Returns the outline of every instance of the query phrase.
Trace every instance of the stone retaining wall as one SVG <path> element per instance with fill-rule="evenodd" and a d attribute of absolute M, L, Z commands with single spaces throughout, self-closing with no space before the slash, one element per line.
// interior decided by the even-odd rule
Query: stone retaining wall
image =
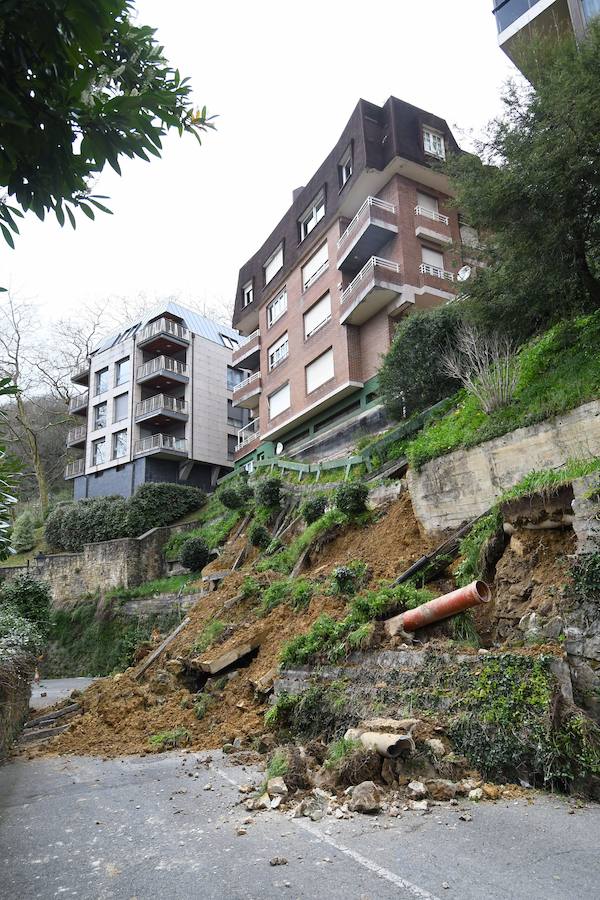
<path fill-rule="evenodd" d="M 13 742 L 20 732 L 23 723 L 27 716 L 31 691 L 31 682 L 34 670 L 34 661 L 32 656 L 19 651 L 1 650 L 0 657 L 0 760 L 5 759 Z"/>

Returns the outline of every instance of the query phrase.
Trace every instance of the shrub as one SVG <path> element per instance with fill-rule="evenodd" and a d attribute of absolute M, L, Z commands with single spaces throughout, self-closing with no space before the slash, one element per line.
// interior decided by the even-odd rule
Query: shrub
<path fill-rule="evenodd" d="M 149 737 L 149 744 L 153 747 L 160 750 L 167 749 L 173 749 L 185 744 L 189 743 L 191 735 L 184 727 L 178 727 L 171 730 L 167 730 L 154 734 Z"/>
<path fill-rule="evenodd" d="M 334 496 L 335 505 L 337 509 L 349 516 L 355 516 L 365 511 L 368 494 L 368 488 L 365 484 L 359 483 L 348 483 L 342 485 L 336 489 Z"/>
<path fill-rule="evenodd" d="M 246 479 L 241 479 L 238 486 L 238 492 L 242 499 L 244 503 L 249 503 L 254 500 L 254 491 L 253 489 Z"/>
<path fill-rule="evenodd" d="M 279 506 L 281 498 L 281 480 L 276 477 L 268 477 L 261 480 L 257 485 L 255 492 L 256 500 L 259 505 L 267 507 L 274 507 Z"/>
<path fill-rule="evenodd" d="M 251 544 L 254 546 L 264 550 L 268 547 L 271 542 L 271 536 L 266 527 L 258 523 L 253 523 L 248 532 L 248 538 Z"/>
<path fill-rule="evenodd" d="M 224 485 L 218 493 L 218 497 L 222 504 L 229 509 L 234 510 L 240 509 L 244 504 L 244 499 L 240 490 L 236 486 L 230 485 Z"/>
<path fill-rule="evenodd" d="M 207 544 L 203 537 L 197 536 L 195 537 L 189 537 L 187 541 L 183 544 L 180 557 L 182 565 L 192 571 L 197 572 L 202 570 L 209 560 L 210 552 Z"/>
<path fill-rule="evenodd" d="M 191 512 L 201 508 L 206 503 L 206 496 L 204 492 L 196 487 L 171 483 L 153 483 L 149 482 L 140 486 L 128 502 L 129 506 L 127 518 L 127 533 L 131 536 L 137 536 L 155 527 L 167 525 Z"/>
<path fill-rule="evenodd" d="M 0 588 L 0 604 L 6 604 L 14 608 L 19 615 L 36 626 L 42 636 L 46 636 L 49 630 L 51 601 L 50 588 L 46 583 L 28 574 L 20 574 L 3 584 Z"/>
<path fill-rule="evenodd" d="M 305 608 L 309 604 L 314 592 L 313 584 L 306 578 L 282 579 L 274 582 L 263 592 L 259 609 L 259 615 L 266 615 L 282 603 L 289 602 L 295 610 Z"/>
<path fill-rule="evenodd" d="M 346 566 L 339 566 L 334 569 L 332 573 L 332 594 L 340 594 L 353 595 L 365 583 L 368 570 L 366 564 L 361 561 L 355 561 Z"/>
<path fill-rule="evenodd" d="M 6 649 L 10 648 L 27 650 L 31 652 L 37 652 L 42 649 L 44 642 L 44 637 L 37 626 L 31 621 L 27 619 L 10 603 L 1 603 L 0 608 L 0 649 Z"/>
<path fill-rule="evenodd" d="M 303 518 L 307 525 L 311 524 L 321 517 L 325 513 L 327 506 L 327 499 L 323 494 L 309 499 L 304 502 L 300 511 Z"/>
<path fill-rule="evenodd" d="M 33 516 L 30 512 L 25 512 L 17 518 L 12 532 L 11 543 L 13 549 L 18 553 L 26 552 L 34 548 L 36 542 L 35 533 L 35 524 Z"/>

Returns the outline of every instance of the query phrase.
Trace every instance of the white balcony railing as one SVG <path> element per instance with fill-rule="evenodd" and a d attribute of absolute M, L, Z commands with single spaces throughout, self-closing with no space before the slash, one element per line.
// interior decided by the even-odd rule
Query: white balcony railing
<path fill-rule="evenodd" d="M 187 365 L 176 360 L 170 357 L 163 356 L 159 356 L 138 367 L 137 374 L 138 379 L 144 378 L 157 372 L 163 370 L 169 371 L 184 376 L 188 377 L 188 369 Z"/>
<path fill-rule="evenodd" d="M 143 329 L 138 339 L 138 343 L 143 342 L 160 333 L 166 333 L 180 339 L 189 341 L 189 333 L 188 329 L 173 320 L 165 318 L 160 319 L 151 323 Z"/>
<path fill-rule="evenodd" d="M 89 373 L 91 364 L 89 359 L 86 359 L 86 361 L 82 363 L 73 371 L 71 376 L 71 380 L 75 381 L 85 376 Z"/>
<path fill-rule="evenodd" d="M 435 277 L 453 282 L 456 279 L 453 273 L 436 266 L 430 264 L 422 263 L 420 266 L 419 270 L 421 274 L 429 275 Z"/>
<path fill-rule="evenodd" d="M 72 412 L 88 407 L 89 397 L 89 392 L 83 392 L 85 393 L 78 394 L 71 398 L 69 405 L 69 411 Z"/>
<path fill-rule="evenodd" d="M 233 390 L 234 394 L 244 390 L 255 382 L 259 382 L 259 387 L 260 385 L 261 372 L 256 372 L 251 375 L 236 385 Z"/>
<path fill-rule="evenodd" d="M 155 450 L 170 450 L 180 452 L 187 452 L 187 442 L 185 438 L 178 438 L 171 435 L 155 434 L 140 440 L 135 443 L 134 452 L 136 456 L 145 453 Z"/>
<path fill-rule="evenodd" d="M 351 233 L 357 226 L 365 211 L 373 207 L 395 214 L 395 207 L 390 203 L 369 195 L 362 205 L 359 210 L 340 237 L 337 242 L 338 249 Z"/>
<path fill-rule="evenodd" d="M 244 427 L 238 430 L 237 435 L 238 442 L 237 446 L 237 450 L 239 450 L 256 439 L 260 438 L 259 423 L 259 419 L 253 419 Z"/>
<path fill-rule="evenodd" d="M 147 415 L 161 409 L 166 409 L 178 413 L 187 414 L 188 410 L 188 405 L 186 401 L 181 399 L 162 394 L 159 394 L 137 403 L 135 413 L 137 417 Z"/>
<path fill-rule="evenodd" d="M 416 215 L 419 215 L 444 224 L 449 226 L 449 217 L 434 210 L 429 209 L 423 206 L 417 205 L 414 210 Z"/>
<path fill-rule="evenodd" d="M 87 433 L 87 428 L 84 424 L 83 426 L 74 427 L 68 431 L 66 443 L 69 445 L 85 440 Z"/>
<path fill-rule="evenodd" d="M 73 478 L 83 474 L 84 472 L 85 462 L 83 458 L 82 458 L 67 464 L 65 471 L 65 479 Z"/>
<path fill-rule="evenodd" d="M 349 298 L 362 281 L 370 277 L 372 277 L 376 268 L 383 269 L 397 273 L 401 271 L 398 263 L 377 257 L 371 257 L 358 274 L 342 293 L 340 300 L 342 304 Z"/>

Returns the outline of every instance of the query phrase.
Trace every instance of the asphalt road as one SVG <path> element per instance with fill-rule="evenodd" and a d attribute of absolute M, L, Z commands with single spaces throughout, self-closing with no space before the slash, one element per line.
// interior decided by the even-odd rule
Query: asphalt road
<path fill-rule="evenodd" d="M 466 900 L 597 898 L 600 881 L 600 806 L 577 808 L 564 799 L 537 795 L 534 800 L 438 806 L 429 813 L 405 812 L 399 820 L 382 814 L 339 821 L 330 816 L 318 823 L 288 817 L 277 811 L 254 813 L 244 835 L 236 833 L 249 814 L 240 803 L 239 785 L 261 776 L 217 754 L 176 753 L 110 760 L 70 757 L 18 760 L 0 767 L 0 896 L 3 900 L 68 897 L 121 900 L 159 898 L 215 900 L 253 900 L 324 897 L 345 900 L 409 900 L 444 897 Z M 274 867 L 268 862 L 275 857 L 286 857 L 288 864 Z M 459 820 L 463 808 L 468 806 L 473 821 Z"/>
<path fill-rule="evenodd" d="M 32 684 L 32 693 L 30 703 L 30 707 L 37 710 L 46 708 L 60 700 L 69 697 L 72 690 L 76 690 L 84 691 L 95 679 L 80 677 L 78 678 L 56 679 L 42 679 L 38 685 Z"/>

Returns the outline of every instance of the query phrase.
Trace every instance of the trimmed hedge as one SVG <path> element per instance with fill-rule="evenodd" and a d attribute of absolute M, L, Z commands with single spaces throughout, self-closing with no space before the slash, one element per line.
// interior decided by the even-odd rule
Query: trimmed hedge
<path fill-rule="evenodd" d="M 153 528 L 170 524 L 188 513 L 198 509 L 206 502 L 206 496 L 199 488 L 169 483 L 148 483 L 141 486 L 130 499 L 117 496 L 103 497 L 59 504 L 49 515 L 45 527 L 46 542 L 51 549 L 73 552 L 81 550 L 84 544 L 128 537 L 136 537 Z"/>
<path fill-rule="evenodd" d="M 183 566 L 192 571 L 197 572 L 201 571 L 207 563 L 209 559 L 210 553 L 207 543 L 202 537 L 198 536 L 188 538 L 183 545 L 180 558 Z"/>

